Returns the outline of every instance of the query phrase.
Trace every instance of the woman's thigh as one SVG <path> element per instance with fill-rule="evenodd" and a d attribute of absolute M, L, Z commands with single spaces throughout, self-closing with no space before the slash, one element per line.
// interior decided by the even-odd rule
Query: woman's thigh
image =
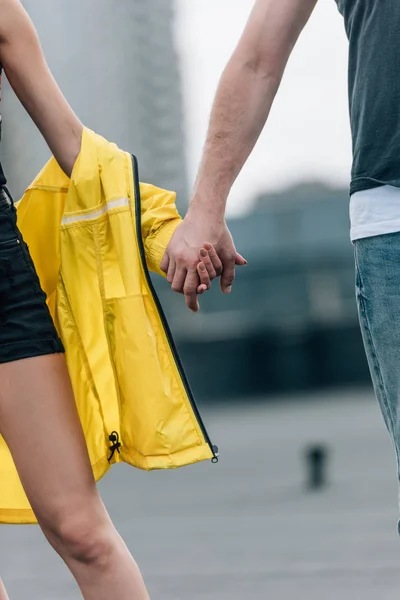
<path fill-rule="evenodd" d="M 63 354 L 52 354 L 0 364 L 0 430 L 10 450 L 23 485 L 32 507 L 41 525 L 50 527 L 55 526 L 64 520 L 65 516 L 73 514 L 84 506 L 89 510 L 101 508 L 88 455 L 86 444 L 79 419 Z"/>
<path fill-rule="evenodd" d="M 24 487 L 33 509 L 41 524 L 53 523 L 60 520 L 66 511 L 73 512 L 83 501 L 90 510 L 90 499 L 100 506 L 86 447 L 64 358 L 62 345 L 46 304 L 46 300 L 27 248 L 17 227 L 15 209 L 6 194 L 0 190 L 0 430 L 11 452 Z"/>

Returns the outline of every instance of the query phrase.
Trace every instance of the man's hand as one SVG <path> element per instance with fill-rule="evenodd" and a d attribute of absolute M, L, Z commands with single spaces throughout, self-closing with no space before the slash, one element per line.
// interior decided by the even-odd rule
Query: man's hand
<path fill-rule="evenodd" d="M 167 248 L 161 264 L 161 269 L 167 274 L 167 278 L 174 291 L 184 293 L 187 306 L 196 313 L 198 309 L 197 297 L 199 282 L 198 264 L 201 260 L 205 265 L 211 280 L 221 275 L 221 290 L 225 293 L 230 293 L 235 276 L 235 265 L 246 265 L 247 261 L 237 253 L 230 233 L 224 220 L 216 221 L 210 215 L 198 214 L 192 210 L 185 218 L 183 222 L 176 230 Z M 207 257 L 204 251 L 208 253 Z"/>
<path fill-rule="evenodd" d="M 174 290 L 185 294 L 186 304 L 194 311 L 197 305 L 196 293 L 199 277 L 196 271 L 199 250 L 206 241 L 212 244 L 221 263 L 222 271 L 214 266 L 215 273 L 210 272 L 210 279 L 221 274 L 221 288 L 224 293 L 229 293 L 234 279 L 235 265 L 242 265 L 247 263 L 236 251 L 224 218 L 227 199 L 232 186 L 253 148 L 265 124 L 281 80 L 287 61 L 301 31 L 309 18 L 317 0 L 255 0 L 253 9 L 240 40 L 222 76 L 213 106 L 208 132 L 188 214 L 172 238 L 161 265 Z"/>

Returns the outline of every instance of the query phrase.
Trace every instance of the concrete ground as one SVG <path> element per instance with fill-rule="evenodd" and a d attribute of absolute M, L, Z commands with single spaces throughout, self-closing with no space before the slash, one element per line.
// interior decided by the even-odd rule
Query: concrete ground
<path fill-rule="evenodd" d="M 397 489 L 395 460 L 390 442 L 371 392 L 334 392 L 272 403 L 250 403 L 203 410 L 213 439 L 220 446 L 221 458 L 218 465 L 202 464 L 172 472 L 143 473 L 126 466 L 115 467 L 99 485 L 114 520 L 142 568 L 153 600 L 292 600 L 397 600 L 400 594 L 400 541 L 397 535 Z M 64 565 L 43 540 L 38 527 L 26 526 L 0 527 L 0 570 L 7 584 L 12 600 L 72 600 L 81 597 Z M 318 492 L 308 492 L 305 486 L 304 451 L 308 443 L 323 442 L 330 447 L 329 486 Z"/>

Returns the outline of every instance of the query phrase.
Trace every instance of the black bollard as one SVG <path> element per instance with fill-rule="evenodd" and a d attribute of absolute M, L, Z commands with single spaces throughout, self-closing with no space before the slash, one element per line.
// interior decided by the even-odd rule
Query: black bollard
<path fill-rule="evenodd" d="M 306 449 L 306 455 L 307 483 L 307 488 L 311 490 L 316 490 L 321 489 L 327 485 L 327 469 L 328 449 L 323 444 L 315 444 Z"/>

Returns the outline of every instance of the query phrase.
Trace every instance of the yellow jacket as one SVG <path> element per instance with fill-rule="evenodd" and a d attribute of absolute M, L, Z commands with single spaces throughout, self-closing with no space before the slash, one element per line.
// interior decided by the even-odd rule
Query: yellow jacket
<path fill-rule="evenodd" d="M 139 182 L 136 159 L 87 129 L 83 133 L 81 152 L 69 180 L 52 158 L 34 181 L 17 206 L 19 226 L 28 245 L 52 314 L 65 348 L 68 367 L 95 477 L 99 480 L 113 463 L 122 461 L 144 470 L 173 468 L 208 459 L 216 460 L 217 449 L 212 446 L 194 402 L 163 313 L 150 280 L 148 269 L 160 273 L 160 263 L 167 244 L 180 219 L 175 207 L 175 194 Z M 23 490 L 6 444 L 0 436 L 0 523 L 32 523 L 36 521 Z"/>

